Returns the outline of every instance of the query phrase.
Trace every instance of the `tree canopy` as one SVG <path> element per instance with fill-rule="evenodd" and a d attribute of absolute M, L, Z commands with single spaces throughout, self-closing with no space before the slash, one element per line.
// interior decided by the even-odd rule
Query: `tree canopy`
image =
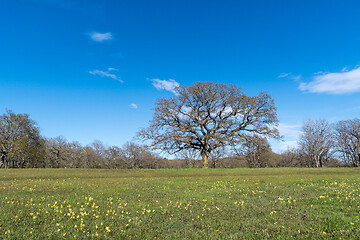
<path fill-rule="evenodd" d="M 345 162 L 351 166 L 356 167 L 360 167 L 360 119 L 356 119 L 340 121 L 335 125 L 335 134 L 336 142 L 335 147 L 338 152 L 343 156 Z"/>
<path fill-rule="evenodd" d="M 35 122 L 29 118 L 29 115 L 25 114 L 16 114 L 11 111 L 7 111 L 6 113 L 0 116 L 0 165 L 5 168 L 14 167 L 20 167 L 29 166 L 33 167 L 37 165 L 37 162 L 41 162 L 44 154 L 44 143 L 39 133 L 39 130 Z"/>
<path fill-rule="evenodd" d="M 300 154 L 304 156 L 309 166 L 314 167 L 323 167 L 324 163 L 331 157 L 332 153 L 333 143 L 334 145 L 332 127 L 328 121 L 324 119 L 314 120 L 309 120 L 305 121 L 303 125 L 303 132 L 299 140 L 299 148 Z"/>
<path fill-rule="evenodd" d="M 274 101 L 269 94 L 262 92 L 256 96 L 248 96 L 244 94 L 240 87 L 232 84 L 228 85 L 219 83 L 207 82 L 196 82 L 189 86 L 180 86 L 175 89 L 175 96 L 168 99 L 163 98 L 158 100 L 155 107 L 154 116 L 148 127 L 139 131 L 138 136 L 142 139 L 150 142 L 150 146 L 155 149 L 160 149 L 172 154 L 185 149 L 195 149 L 199 150 L 203 160 L 204 167 L 207 167 L 207 160 L 211 152 L 215 149 L 225 146 L 233 146 L 242 142 L 242 141 L 247 134 L 256 134 L 268 137 L 278 138 L 279 134 L 276 126 L 278 121 Z"/>

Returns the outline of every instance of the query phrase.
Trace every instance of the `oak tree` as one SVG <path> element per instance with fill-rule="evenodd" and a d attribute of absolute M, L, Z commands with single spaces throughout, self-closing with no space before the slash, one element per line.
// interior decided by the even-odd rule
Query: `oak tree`
<path fill-rule="evenodd" d="M 0 116 L 0 167 L 8 168 L 31 167 L 39 167 L 41 164 L 41 160 L 44 155 L 44 142 L 40 135 L 38 125 L 26 114 L 16 114 L 9 110 L 4 114 Z"/>
<path fill-rule="evenodd" d="M 336 150 L 341 154 L 344 159 L 346 164 L 355 167 L 360 167 L 360 119 L 354 119 L 352 120 L 340 121 L 337 123 L 335 125 Z"/>
<path fill-rule="evenodd" d="M 207 168 L 207 161 L 210 154 L 214 149 L 226 146 L 239 144 L 248 133 L 257 134 L 266 137 L 271 137 L 278 138 L 279 134 L 276 127 L 278 121 L 274 101 L 269 94 L 262 92 L 256 96 L 248 96 L 244 94 L 240 87 L 232 84 L 228 85 L 219 83 L 207 82 L 196 82 L 189 86 L 182 86 L 175 88 L 175 95 L 168 99 L 158 99 L 156 105 L 154 115 L 148 127 L 139 131 L 138 136 L 144 140 L 149 142 L 151 147 L 155 149 L 160 149 L 170 154 L 173 154 L 184 149 L 197 149 L 203 160 L 203 166 Z"/>
<path fill-rule="evenodd" d="M 244 156 L 250 168 L 263 168 L 268 166 L 267 162 L 269 159 L 269 153 L 272 153 L 272 150 L 266 138 L 263 137 L 258 135 L 247 135 L 244 140 L 240 146 L 240 149 L 237 151 L 239 154 Z"/>
<path fill-rule="evenodd" d="M 303 123 L 303 132 L 299 140 L 299 153 L 304 156 L 307 162 L 308 167 L 323 167 L 324 163 L 330 158 L 333 153 L 334 140 L 333 137 L 333 131 L 331 126 L 327 120 L 323 119 L 318 120 L 308 120 Z"/>

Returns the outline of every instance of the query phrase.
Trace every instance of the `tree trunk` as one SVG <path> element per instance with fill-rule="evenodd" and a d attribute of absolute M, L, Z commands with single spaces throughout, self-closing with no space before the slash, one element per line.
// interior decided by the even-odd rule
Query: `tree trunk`
<path fill-rule="evenodd" d="M 208 168 L 207 163 L 208 158 L 208 154 L 206 152 L 202 152 L 201 154 L 203 161 L 203 168 Z"/>
<path fill-rule="evenodd" d="M 1 162 L 4 167 L 4 168 L 8 168 L 8 162 L 7 164 L 6 154 L 3 153 L 1 157 Z"/>
<path fill-rule="evenodd" d="M 357 159 L 355 159 L 355 167 L 358 167 L 360 164 L 360 143 L 358 139 L 357 144 Z"/>

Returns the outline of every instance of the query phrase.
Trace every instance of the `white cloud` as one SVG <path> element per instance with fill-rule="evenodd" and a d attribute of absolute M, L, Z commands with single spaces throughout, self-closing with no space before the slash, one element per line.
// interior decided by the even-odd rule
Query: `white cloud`
<path fill-rule="evenodd" d="M 360 92 L 360 67 L 358 67 L 349 71 L 345 71 L 333 73 L 328 73 L 316 76 L 313 77 L 313 81 L 306 83 L 302 82 L 299 86 L 299 90 L 315 93 L 341 94 L 349 93 Z"/>
<path fill-rule="evenodd" d="M 135 108 L 133 109 L 138 109 L 138 108 L 137 104 L 132 103 L 131 105 L 130 103 L 130 107 Z"/>
<path fill-rule="evenodd" d="M 175 88 L 180 86 L 179 83 L 172 79 L 167 80 L 153 79 L 152 80 L 152 84 L 156 89 L 161 90 L 166 90 L 175 93 Z"/>
<path fill-rule="evenodd" d="M 279 131 L 281 136 L 283 136 L 283 140 L 281 141 L 274 140 L 270 140 L 271 146 L 273 151 L 277 153 L 281 153 L 287 150 L 292 148 L 296 148 L 298 146 L 297 143 L 300 136 L 302 132 L 301 131 L 301 125 L 291 125 L 283 123 L 279 123 L 278 128 Z"/>
<path fill-rule="evenodd" d="M 288 73 L 282 73 L 276 78 L 289 78 L 293 80 L 298 81 L 301 79 L 302 75 L 294 75 L 290 72 Z"/>
<path fill-rule="evenodd" d="M 294 75 L 296 76 L 292 76 L 291 79 L 293 79 L 295 81 L 300 81 L 302 77 L 302 75 Z"/>
<path fill-rule="evenodd" d="M 290 125 L 282 123 L 279 123 L 278 128 L 280 135 L 281 135 L 285 137 L 294 139 L 298 139 L 301 133 L 301 125 Z"/>
<path fill-rule="evenodd" d="M 314 75 L 316 75 L 325 74 L 329 72 L 320 71 L 319 72 L 315 72 Z"/>
<path fill-rule="evenodd" d="M 98 70 L 89 71 L 90 74 L 94 75 L 98 75 L 102 77 L 109 77 L 120 82 L 124 82 L 115 74 L 109 72 L 115 70 L 114 68 L 108 68 L 108 71 L 104 71 Z"/>
<path fill-rule="evenodd" d="M 100 42 L 107 40 L 111 40 L 112 39 L 112 35 L 111 32 L 104 33 L 92 32 L 94 33 L 90 33 L 90 37 L 95 41 Z"/>
<path fill-rule="evenodd" d="M 289 76 L 290 75 L 292 74 L 290 73 L 282 73 L 276 78 L 284 78 Z"/>
<path fill-rule="evenodd" d="M 298 144 L 296 140 L 293 140 L 289 141 L 275 142 L 271 144 L 273 152 L 281 154 L 282 153 L 290 149 L 293 149 L 298 147 Z"/>

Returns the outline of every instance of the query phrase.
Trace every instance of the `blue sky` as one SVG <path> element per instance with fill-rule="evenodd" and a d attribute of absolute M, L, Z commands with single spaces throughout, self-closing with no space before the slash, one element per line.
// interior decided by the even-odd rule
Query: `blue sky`
<path fill-rule="evenodd" d="M 28 113 L 39 125 L 44 136 L 50 137 L 63 136 L 70 141 L 78 141 L 85 146 L 97 139 L 108 145 L 121 145 L 133 138 L 140 127 L 146 127 L 153 114 L 152 109 L 157 98 L 173 97 L 172 87 L 178 85 L 189 85 L 196 81 L 211 81 L 242 86 L 245 94 L 254 95 L 266 90 L 275 100 L 280 122 L 279 130 L 284 136 L 284 142 L 272 142 L 272 148 L 278 152 L 295 144 L 303 121 L 307 119 L 327 118 L 330 122 L 360 117 L 360 13 L 360 2 L 356 1 L 206 1 L 159 1 L 29 0 L 5 0 L 0 2 L 0 112 L 10 109 L 17 113 Z"/>

